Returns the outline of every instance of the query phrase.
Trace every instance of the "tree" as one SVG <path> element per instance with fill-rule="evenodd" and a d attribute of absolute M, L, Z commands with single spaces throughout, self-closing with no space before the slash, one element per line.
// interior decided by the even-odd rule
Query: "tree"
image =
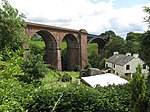
<path fill-rule="evenodd" d="M 141 52 L 142 50 L 141 55 L 142 59 L 145 61 L 148 66 L 150 66 L 150 31 L 148 31 L 143 34 L 143 38 L 141 44 L 142 48 L 140 49 L 142 49 Z"/>
<path fill-rule="evenodd" d="M 139 42 L 141 40 L 142 36 L 142 34 L 140 33 L 129 32 L 126 37 L 126 41 Z"/>
<path fill-rule="evenodd" d="M 5 50 L 3 49 L 8 48 L 12 50 L 15 50 L 21 47 L 23 47 L 23 44 L 25 40 L 26 35 L 24 29 L 25 31 L 25 26 L 23 18 L 24 18 L 23 14 L 20 15 L 17 9 L 15 9 L 9 4 L 7 0 L 2 0 L 2 7 L 0 7 L 0 51 Z"/>
<path fill-rule="evenodd" d="M 106 49 L 105 54 L 106 52 L 106 58 L 107 58 L 113 55 L 114 54 L 112 53 L 117 51 L 122 54 L 126 53 L 126 47 L 125 40 L 119 36 L 117 36 L 113 38 L 113 40 L 107 43 L 105 49 Z"/>
<path fill-rule="evenodd" d="M 144 18 L 145 22 L 147 22 L 150 28 L 150 7 L 144 7 L 144 11 L 149 14 L 149 15 Z"/>
<path fill-rule="evenodd" d="M 131 87 L 131 112 L 146 112 L 148 107 L 148 104 L 146 96 L 146 84 L 145 73 L 144 75 L 141 71 L 141 68 L 139 64 L 138 67 L 137 66 L 136 71 L 133 75 L 131 82 L 130 81 Z"/>
<path fill-rule="evenodd" d="M 141 55 L 142 58 L 150 68 L 150 46 L 149 48 L 150 42 L 150 31 L 149 30 L 143 34 L 142 42 L 141 43 L 141 48 L 142 46 L 141 50 L 142 48 L 141 52 L 142 51 L 141 53 L 142 57 Z M 146 7 L 145 6 L 144 11 L 149 14 L 149 16 L 147 16 L 144 18 L 146 23 L 147 21 L 150 28 L 150 8 L 150 7 Z"/>

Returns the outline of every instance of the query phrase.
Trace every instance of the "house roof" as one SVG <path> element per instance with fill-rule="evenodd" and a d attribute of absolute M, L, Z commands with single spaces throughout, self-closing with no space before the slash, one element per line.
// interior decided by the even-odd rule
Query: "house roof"
<path fill-rule="evenodd" d="M 129 56 L 121 54 L 116 54 L 107 59 L 107 61 L 115 64 L 123 66 L 124 65 L 136 57 L 130 56 L 132 55 Z"/>
<path fill-rule="evenodd" d="M 98 75 L 85 77 L 81 77 L 82 80 L 91 86 L 95 88 L 98 84 L 99 85 L 103 87 L 106 86 L 111 85 L 115 85 L 124 84 L 128 83 L 128 81 L 116 75 L 109 73 L 105 73 L 107 74 L 102 74 Z"/>

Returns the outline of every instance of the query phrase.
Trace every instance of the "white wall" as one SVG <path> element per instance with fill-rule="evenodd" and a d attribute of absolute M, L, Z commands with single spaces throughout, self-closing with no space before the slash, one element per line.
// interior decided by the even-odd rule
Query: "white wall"
<path fill-rule="evenodd" d="M 119 76 L 124 76 L 126 72 L 127 73 L 135 73 L 136 72 L 136 68 L 138 65 L 139 64 L 140 64 L 142 69 L 142 73 L 148 74 L 148 65 L 146 69 L 143 69 L 143 64 L 145 64 L 144 61 L 143 61 L 139 58 L 135 58 L 133 59 L 123 66 L 119 65 L 115 65 L 115 69 L 114 66 L 114 64 L 109 62 L 106 62 L 105 66 L 108 65 L 108 67 L 112 68 L 115 72 L 116 75 L 118 72 Z M 126 65 L 130 65 L 130 70 L 126 70 Z"/>
<path fill-rule="evenodd" d="M 135 73 L 136 72 L 136 68 L 138 65 L 139 63 L 141 65 L 142 71 L 143 73 L 147 74 L 148 72 L 148 66 L 147 69 L 143 69 L 143 64 L 145 64 L 144 61 L 143 61 L 139 58 L 135 58 L 133 59 L 123 66 L 124 67 L 123 72 L 126 73 Z M 126 70 L 126 65 L 130 65 L 130 70 Z"/>

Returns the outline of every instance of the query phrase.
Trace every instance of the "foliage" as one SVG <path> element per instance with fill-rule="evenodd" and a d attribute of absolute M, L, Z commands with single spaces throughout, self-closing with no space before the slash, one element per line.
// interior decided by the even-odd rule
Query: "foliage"
<path fill-rule="evenodd" d="M 103 55 L 100 55 L 96 52 L 92 52 L 91 55 L 88 56 L 88 63 L 89 63 L 91 67 L 102 69 L 105 67 L 105 58 L 103 58 Z"/>
<path fill-rule="evenodd" d="M 72 78 L 69 74 L 65 73 L 66 74 L 62 75 L 61 80 L 63 82 L 69 82 L 73 79 Z"/>
<path fill-rule="evenodd" d="M 141 47 L 140 42 L 133 42 L 129 40 L 127 41 L 126 42 L 126 52 L 132 53 L 136 53 L 139 54 L 141 49 Z"/>
<path fill-rule="evenodd" d="M 126 41 L 138 42 L 141 41 L 142 35 L 143 34 L 139 33 L 129 32 L 128 34 L 127 32 Z"/>
<path fill-rule="evenodd" d="M 88 62 L 86 66 L 85 65 L 84 69 L 88 69 L 92 67 L 90 63 Z"/>
<path fill-rule="evenodd" d="M 131 89 L 129 84 L 124 84 L 126 85 L 111 85 L 107 87 L 103 87 L 97 86 L 96 89 L 97 90 L 99 91 L 102 98 L 101 99 L 103 103 L 100 105 L 103 105 L 103 109 L 105 109 L 101 112 L 130 112 L 130 99 Z"/>
<path fill-rule="evenodd" d="M 36 55 L 40 54 L 40 55 L 44 56 L 45 54 L 45 53 L 44 49 L 35 44 L 30 44 L 30 53 Z"/>
<path fill-rule="evenodd" d="M 30 85 L 23 84 L 19 82 L 13 78 L 9 79 L 6 79 L 0 80 L 0 111 L 3 112 L 8 112 L 6 111 L 13 112 L 25 112 L 29 111 L 25 109 L 24 105 L 28 105 L 32 100 L 33 92 L 33 87 L 34 86 Z"/>
<path fill-rule="evenodd" d="M 23 18 L 24 17 L 23 15 L 19 15 L 18 10 L 13 8 L 7 1 L 8 0 L 2 0 L 2 7 L 0 7 L 0 51 L 5 50 L 3 49 L 8 48 L 12 50 L 15 50 L 21 47 L 23 47 L 22 45 L 24 44 L 27 39 L 25 40 L 26 36 L 27 37 L 24 30 L 25 26 Z"/>
<path fill-rule="evenodd" d="M 21 65 L 21 68 L 26 75 L 25 74 L 22 78 L 21 76 L 21 80 L 25 81 L 25 82 L 29 83 L 34 80 L 39 80 L 39 79 L 44 77 L 48 72 L 49 71 L 48 69 L 48 65 L 44 64 L 44 62 L 42 56 L 38 54 L 39 55 L 29 54 L 27 58 L 24 59 Z"/>
<path fill-rule="evenodd" d="M 92 52 L 90 56 L 88 56 L 88 62 L 89 62 L 91 66 L 97 68 L 95 67 L 99 68 L 100 62 L 99 58 L 99 54 L 96 52 Z"/>
<path fill-rule="evenodd" d="M 32 39 L 30 40 L 35 41 L 43 41 L 43 39 L 40 35 L 36 34 L 30 38 Z"/>
<path fill-rule="evenodd" d="M 150 31 L 148 31 L 144 33 L 143 36 L 142 43 L 141 41 L 142 48 L 141 48 L 142 50 L 141 55 L 143 56 L 141 56 L 144 61 L 145 61 L 148 66 L 150 66 L 150 46 L 149 48 L 150 42 Z"/>
<path fill-rule="evenodd" d="M 147 110 L 147 106 L 148 106 L 147 102 L 146 93 L 146 86 L 145 73 L 144 75 L 141 71 L 141 68 L 139 64 L 138 67 L 136 69 L 136 73 L 134 73 L 131 81 L 131 111 L 134 112 L 144 112 L 142 111 L 146 112 Z"/>
<path fill-rule="evenodd" d="M 125 40 L 122 38 L 118 36 L 117 36 L 113 38 L 113 40 L 107 43 L 105 49 L 106 49 L 105 54 L 106 54 L 106 58 L 107 58 L 113 55 L 113 52 L 117 52 L 116 51 L 120 53 L 121 54 L 127 53 L 126 52 L 126 47 Z"/>
<path fill-rule="evenodd" d="M 141 33 L 137 33 L 129 32 L 126 37 L 126 46 L 127 52 L 133 53 L 137 53 L 140 54 L 141 47 L 141 43 L 140 43 L 142 39 L 142 34 Z"/>
<path fill-rule="evenodd" d="M 116 34 L 111 30 L 107 31 L 105 31 L 105 33 L 100 34 L 100 36 L 104 36 L 108 35 L 114 37 L 116 37 Z"/>
<path fill-rule="evenodd" d="M 147 22 L 150 28 L 150 25 L 150 7 L 144 7 L 144 11 L 148 14 L 149 14 L 149 15 L 148 15 L 144 18 L 145 20 L 145 22 Z"/>
<path fill-rule="evenodd" d="M 62 62 L 61 61 L 62 65 L 62 69 L 63 71 L 67 71 L 67 48 L 63 49 L 65 50 L 62 50 L 61 58 Z"/>
<path fill-rule="evenodd" d="M 37 90 L 36 94 L 31 98 L 35 99 L 31 102 L 30 103 L 26 109 L 32 111 L 46 111 L 65 112 L 111 112 L 128 112 L 130 111 L 129 107 L 130 101 L 130 90 L 129 85 L 109 86 L 110 87 L 101 88 L 103 87 L 98 87 L 95 89 L 83 85 L 79 85 L 76 83 L 72 83 L 72 84 L 61 86 L 50 86 L 49 88 L 41 87 Z"/>
<path fill-rule="evenodd" d="M 5 79 L 16 77 L 23 75 L 24 75 L 23 71 L 21 71 L 20 65 L 23 59 L 21 55 L 23 51 L 21 50 L 17 50 L 13 52 L 9 51 L 10 50 L 6 50 L 2 52 L 1 51 L 2 56 L 1 58 L 0 69 L 1 67 L 0 74 L 0 78 L 7 78 Z M 5 52 L 5 55 L 2 53 Z M 5 57 L 5 61 L 1 61 L 4 60 Z"/>

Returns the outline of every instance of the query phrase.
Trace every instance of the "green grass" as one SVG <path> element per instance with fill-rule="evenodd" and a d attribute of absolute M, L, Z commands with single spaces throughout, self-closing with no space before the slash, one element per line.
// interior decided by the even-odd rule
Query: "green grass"
<path fill-rule="evenodd" d="M 98 52 L 98 47 L 97 43 L 92 43 L 88 44 L 88 55 L 89 55 L 93 52 Z"/>
<path fill-rule="evenodd" d="M 44 41 L 31 41 L 31 44 L 34 44 L 40 47 L 40 48 L 44 48 L 45 46 L 45 45 Z M 62 42 L 61 43 L 61 49 L 63 50 L 67 47 L 67 43 L 64 41 Z"/>
<path fill-rule="evenodd" d="M 97 43 L 91 43 L 89 44 L 88 45 L 88 55 L 90 55 L 94 50 L 94 52 L 98 52 L 98 47 Z M 31 43 L 36 45 L 40 47 L 40 48 L 44 48 L 45 46 L 45 45 L 44 41 L 31 41 Z M 67 43 L 64 41 L 62 42 L 61 43 L 61 49 L 63 50 L 67 47 Z"/>
<path fill-rule="evenodd" d="M 31 41 L 31 44 L 34 44 L 40 47 L 40 48 L 44 48 L 45 46 L 45 45 L 44 41 Z"/>

